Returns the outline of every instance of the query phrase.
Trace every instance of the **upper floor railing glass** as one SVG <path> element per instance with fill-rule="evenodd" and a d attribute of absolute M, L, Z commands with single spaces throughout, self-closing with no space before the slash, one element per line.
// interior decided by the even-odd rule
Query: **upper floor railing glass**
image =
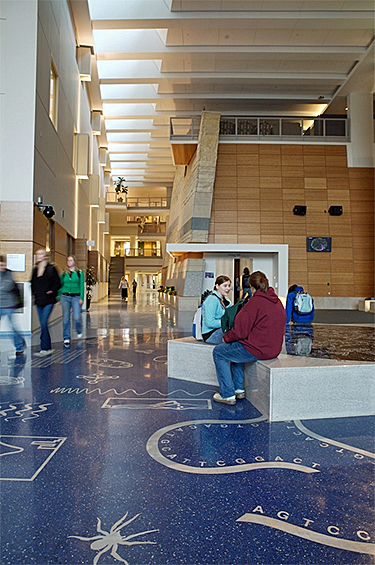
<path fill-rule="evenodd" d="M 114 191 L 108 191 L 106 203 L 116 203 L 125 204 L 127 209 L 156 209 L 161 209 L 168 210 L 170 207 L 170 197 L 129 197 L 120 193 L 119 195 Z"/>
<path fill-rule="evenodd" d="M 220 120 L 220 141 L 229 141 L 245 140 L 258 141 L 284 141 L 309 142 L 313 141 L 326 142 L 350 142 L 349 120 L 345 118 L 293 118 L 257 117 L 229 117 L 223 116 Z M 191 117 L 171 117 L 170 122 L 170 141 L 198 141 L 201 116 L 193 116 Z"/>

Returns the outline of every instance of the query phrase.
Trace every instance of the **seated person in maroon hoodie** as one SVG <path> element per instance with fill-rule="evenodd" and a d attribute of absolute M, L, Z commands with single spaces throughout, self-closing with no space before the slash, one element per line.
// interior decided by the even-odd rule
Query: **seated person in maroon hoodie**
<path fill-rule="evenodd" d="M 213 355 L 220 389 L 220 393 L 215 393 L 213 397 L 215 401 L 231 405 L 235 404 L 237 399 L 245 398 L 244 381 L 244 364 L 254 362 L 259 359 L 272 359 L 278 356 L 282 348 L 286 319 L 284 307 L 272 288 L 265 274 L 259 271 L 250 274 L 249 280 L 253 297 L 245 305 L 235 318 L 234 327 L 224 335 L 224 342 L 216 346 L 213 351 Z"/>

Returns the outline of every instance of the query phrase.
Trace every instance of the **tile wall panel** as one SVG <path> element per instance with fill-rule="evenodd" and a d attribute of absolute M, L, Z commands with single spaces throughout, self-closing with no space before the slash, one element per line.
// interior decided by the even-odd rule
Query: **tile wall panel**
<path fill-rule="evenodd" d="M 218 154 L 218 163 L 214 190 L 209 240 L 213 243 L 285 243 L 289 245 L 289 284 L 297 282 L 308 287 L 309 291 L 316 296 L 357 296 L 374 295 L 374 169 L 351 169 L 347 167 L 346 147 L 317 145 L 310 146 L 294 145 L 220 144 Z M 332 236 L 332 252 L 321 254 L 306 252 L 306 236 Z M 336 217 L 327 214 L 330 205 L 343 205 L 343 215 Z M 292 208 L 296 205 L 307 205 L 307 216 L 293 216 Z"/>

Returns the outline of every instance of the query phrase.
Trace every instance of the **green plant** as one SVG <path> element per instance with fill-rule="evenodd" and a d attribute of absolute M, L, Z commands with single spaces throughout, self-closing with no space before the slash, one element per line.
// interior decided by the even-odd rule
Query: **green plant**
<path fill-rule="evenodd" d="M 122 193 L 128 194 L 128 186 L 125 186 L 126 180 L 124 177 L 118 177 L 118 178 L 114 183 L 115 190 L 117 194 Z"/>
<path fill-rule="evenodd" d="M 98 281 L 96 274 L 96 270 L 94 266 L 92 265 L 88 265 L 86 269 L 86 291 L 87 297 L 90 301 L 92 297 L 92 287 L 96 285 Z"/>

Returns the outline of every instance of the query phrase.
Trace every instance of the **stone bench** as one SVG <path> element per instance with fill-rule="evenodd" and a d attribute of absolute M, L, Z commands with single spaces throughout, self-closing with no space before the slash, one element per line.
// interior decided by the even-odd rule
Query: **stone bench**
<path fill-rule="evenodd" d="M 246 398 L 270 421 L 281 421 L 297 419 L 313 419 L 375 415 L 375 364 L 366 362 L 346 361 L 308 357 L 299 357 L 282 354 L 277 359 L 262 361 L 245 365 L 245 380 Z M 218 386 L 212 352 L 214 346 L 197 341 L 192 337 L 168 341 L 168 377 L 211 385 Z"/>

